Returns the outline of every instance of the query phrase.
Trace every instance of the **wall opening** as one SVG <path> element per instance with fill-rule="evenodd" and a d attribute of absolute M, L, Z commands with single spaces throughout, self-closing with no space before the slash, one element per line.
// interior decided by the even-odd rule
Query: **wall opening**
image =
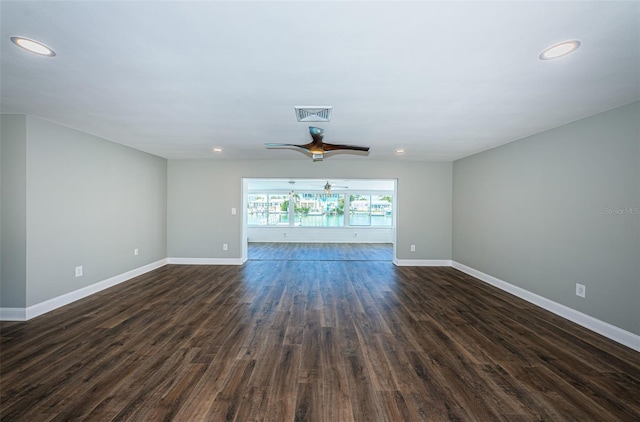
<path fill-rule="evenodd" d="M 242 210 L 244 254 L 243 259 L 248 258 L 248 244 L 271 243 L 334 243 L 369 244 L 390 244 L 395 248 L 397 216 L 397 179 L 329 179 L 307 178 L 243 178 L 243 205 Z"/>

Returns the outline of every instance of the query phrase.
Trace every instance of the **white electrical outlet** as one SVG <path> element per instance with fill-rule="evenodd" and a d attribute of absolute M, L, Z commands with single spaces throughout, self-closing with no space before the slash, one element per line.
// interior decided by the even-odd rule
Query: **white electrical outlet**
<path fill-rule="evenodd" d="M 576 295 L 580 297 L 585 298 L 586 296 L 586 288 L 584 285 L 577 283 L 576 284 Z"/>
<path fill-rule="evenodd" d="M 224 243 L 222 247 L 223 250 L 226 251 L 228 250 L 228 244 Z"/>
<path fill-rule="evenodd" d="M 417 251 L 416 250 L 416 246 L 415 245 L 411 245 L 410 247 L 410 251 L 413 252 Z"/>
<path fill-rule="evenodd" d="M 231 213 L 232 215 L 236 215 L 237 214 L 237 210 L 234 206 L 234 208 L 231 208 Z"/>
<path fill-rule="evenodd" d="M 75 269 L 75 277 L 81 277 L 83 274 L 83 266 L 76 266 Z"/>
<path fill-rule="evenodd" d="M 139 249 L 135 248 L 137 249 L 134 249 L 134 255 L 136 255 L 136 257 L 139 253 Z"/>

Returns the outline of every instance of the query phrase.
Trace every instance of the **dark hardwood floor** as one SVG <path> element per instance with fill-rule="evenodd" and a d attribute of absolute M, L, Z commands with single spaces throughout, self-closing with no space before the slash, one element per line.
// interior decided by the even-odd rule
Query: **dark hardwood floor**
<path fill-rule="evenodd" d="M 278 243 L 274 242 L 264 243 L 257 243 L 249 243 L 248 254 L 248 260 L 303 260 L 307 261 L 312 260 L 333 261 L 338 260 L 389 261 L 393 261 L 393 245 L 385 243 L 380 244 L 378 243 L 369 244 L 361 243 L 356 244 L 352 243 Z"/>
<path fill-rule="evenodd" d="M 0 411 L 2 421 L 124 420 L 139 421 L 294 421 L 640 421 L 640 369 L 639 354 L 450 268 L 396 267 L 390 262 L 255 260 L 240 266 L 167 266 L 27 322 L 1 322 Z"/>

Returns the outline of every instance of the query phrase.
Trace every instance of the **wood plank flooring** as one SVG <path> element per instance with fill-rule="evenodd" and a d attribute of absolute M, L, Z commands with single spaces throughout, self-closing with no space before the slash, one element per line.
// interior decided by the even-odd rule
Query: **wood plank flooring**
<path fill-rule="evenodd" d="M 248 255 L 248 260 L 302 260 L 307 261 L 312 260 L 335 261 L 335 260 L 392 261 L 393 257 L 393 245 L 384 243 L 380 244 L 375 243 L 371 244 L 361 243 L 362 244 L 344 243 L 297 243 L 255 242 L 249 244 Z"/>
<path fill-rule="evenodd" d="M 27 322 L 1 322 L 0 417 L 3 421 L 169 421 L 640 421 L 640 369 L 639 354 L 450 268 L 396 267 L 391 262 L 254 260 L 242 266 L 167 266 Z"/>

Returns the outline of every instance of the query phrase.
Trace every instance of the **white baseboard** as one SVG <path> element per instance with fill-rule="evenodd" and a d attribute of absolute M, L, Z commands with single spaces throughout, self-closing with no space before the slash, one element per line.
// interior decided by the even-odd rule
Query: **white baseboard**
<path fill-rule="evenodd" d="M 397 266 L 450 266 L 489 284 L 593 331 L 634 350 L 640 352 L 640 336 L 622 329 L 536 294 L 455 261 L 449 260 L 416 260 L 394 259 L 393 263 Z M 246 262 L 246 258 L 166 258 L 132 270 L 80 289 L 59 296 L 26 308 L 0 308 L 0 321 L 23 321 L 28 320 L 96 293 L 168 264 L 191 265 L 241 265 Z"/>
<path fill-rule="evenodd" d="M 190 265 L 242 265 L 246 261 L 241 258 L 167 258 L 167 264 Z"/>
<path fill-rule="evenodd" d="M 444 266 L 448 267 L 452 266 L 452 260 L 430 260 L 408 259 L 393 259 L 393 263 L 397 266 Z"/>
<path fill-rule="evenodd" d="M 0 321 L 26 321 L 26 308 L 0 308 Z"/>
<path fill-rule="evenodd" d="M 455 261 L 452 261 L 452 267 L 507 292 L 586 328 L 632 349 L 640 352 L 640 336 L 595 318 L 546 298 L 477 270 Z"/>
<path fill-rule="evenodd" d="M 249 239 L 248 242 L 251 243 L 301 243 L 324 244 L 390 244 L 393 242 L 386 240 L 377 240 L 355 239 L 351 239 L 339 240 L 333 239 L 327 240 L 315 239 L 311 241 L 300 238 L 296 239 L 289 238 L 287 239 L 279 239 L 255 240 Z"/>
<path fill-rule="evenodd" d="M 167 264 L 167 260 L 163 259 L 126 272 L 82 288 L 25 308 L 0 308 L 0 320 L 9 321 L 23 321 L 31 319 L 86 297 L 151 271 Z"/>

